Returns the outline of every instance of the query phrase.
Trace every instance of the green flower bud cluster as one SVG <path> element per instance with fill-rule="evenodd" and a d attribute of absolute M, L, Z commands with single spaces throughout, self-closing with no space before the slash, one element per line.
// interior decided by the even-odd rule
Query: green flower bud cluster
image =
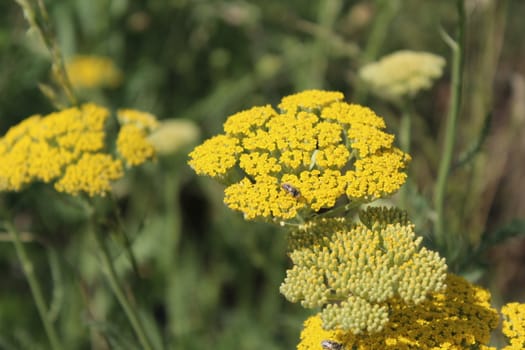
<path fill-rule="evenodd" d="M 354 334 L 359 334 L 363 331 L 370 333 L 376 333 L 381 331 L 387 323 L 389 319 L 388 306 L 370 303 L 359 297 L 349 296 L 348 301 L 344 301 L 339 304 L 328 304 L 320 315 L 324 328 L 329 329 L 342 329 L 351 331 Z"/>
<path fill-rule="evenodd" d="M 359 211 L 359 218 L 362 223 L 366 226 L 371 229 L 376 228 L 385 228 L 387 225 L 399 223 L 403 226 L 410 225 L 408 218 L 407 212 L 396 207 L 382 207 L 369 207 L 365 210 Z"/>
<path fill-rule="evenodd" d="M 442 291 L 445 287 L 446 263 L 438 254 L 421 247 L 421 238 L 416 237 L 413 226 L 405 220 L 404 225 L 397 221 L 393 224 L 377 224 L 370 228 L 360 223 L 354 223 L 343 218 L 323 218 L 311 222 L 290 233 L 290 257 L 293 264 L 280 288 L 281 293 L 292 302 L 300 302 L 304 307 L 311 308 L 322 307 L 321 318 L 326 329 L 340 328 L 358 334 L 363 331 L 372 332 L 380 331 L 389 320 L 388 301 L 396 297 L 409 304 L 417 304 L 424 300 L 428 293 Z M 369 213 L 362 213 L 362 217 L 390 217 L 395 216 L 402 222 L 401 217 L 392 210 L 371 208 Z"/>

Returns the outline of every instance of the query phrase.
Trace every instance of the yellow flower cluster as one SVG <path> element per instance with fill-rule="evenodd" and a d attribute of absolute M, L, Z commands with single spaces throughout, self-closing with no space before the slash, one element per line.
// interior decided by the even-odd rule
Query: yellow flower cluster
<path fill-rule="evenodd" d="M 300 228 L 290 232 L 290 257 L 294 266 L 287 271 L 286 277 L 280 288 L 281 293 L 291 302 L 300 302 L 306 308 L 324 307 L 320 315 L 324 328 L 349 330 L 356 335 L 362 332 L 380 332 L 389 320 L 389 299 L 398 298 L 406 304 L 417 304 L 424 301 L 428 293 L 445 289 L 446 267 L 445 261 L 436 253 L 420 247 L 421 238 L 416 238 L 412 225 L 398 223 L 381 226 L 377 224 L 373 229 L 361 224 L 354 224 L 343 218 L 319 219 L 311 221 Z"/>
<path fill-rule="evenodd" d="M 113 87 L 117 86 L 122 81 L 122 72 L 118 69 L 110 58 L 98 56 L 76 55 L 67 63 L 66 68 L 70 80 L 74 87 L 79 88 Z"/>
<path fill-rule="evenodd" d="M 128 166 L 135 166 L 141 164 L 155 156 L 155 149 L 153 145 L 148 139 L 149 134 L 158 126 L 158 122 L 152 114 L 135 110 L 127 109 L 122 109 L 117 112 L 118 119 L 121 124 L 121 128 L 117 140 L 117 149 L 119 153 L 125 160 Z"/>
<path fill-rule="evenodd" d="M 340 345 L 342 349 L 375 350 L 379 349 L 404 350 L 431 350 L 446 349 L 451 350 L 480 349 L 487 350 L 495 348 L 488 347 L 491 331 L 498 325 L 498 314 L 490 305 L 490 295 L 488 291 L 469 283 L 463 278 L 449 274 L 445 282 L 448 288 L 444 291 L 431 293 L 425 301 L 415 305 L 410 305 L 396 298 L 389 300 L 388 304 L 391 311 L 389 320 L 381 332 L 356 334 L 342 329 L 330 330 L 324 329 L 322 320 L 319 314 L 306 319 L 301 336 L 301 340 L 297 347 L 298 350 L 322 350 L 321 342 L 327 342 Z"/>
<path fill-rule="evenodd" d="M 413 97 L 420 91 L 428 88 L 432 86 L 433 81 L 441 76 L 446 61 L 441 57 L 427 52 L 418 52 L 406 50 L 401 50 L 384 57 L 377 62 L 368 64 L 362 67 L 359 73 L 360 77 L 371 86 L 373 92 L 380 96 L 394 100 L 404 97 Z"/>
<path fill-rule="evenodd" d="M 91 153 L 84 153 L 80 159 L 75 163 L 67 167 L 63 176 L 55 184 L 55 189 L 60 192 L 70 193 L 77 196 L 82 191 L 90 196 L 103 195 L 111 190 L 111 182 L 124 176 L 121 161 L 113 159 L 111 155 L 100 153 L 93 154 Z"/>
<path fill-rule="evenodd" d="M 315 90 L 309 90 L 282 98 L 278 112 L 270 106 L 259 106 L 231 115 L 224 124 L 224 133 L 207 140 L 191 152 L 189 164 L 200 175 L 208 175 L 226 184 L 224 201 L 230 208 L 242 212 L 246 219 L 266 219 L 287 220 L 298 216 L 307 217 L 321 210 L 333 208 L 340 200 L 364 203 L 392 194 L 402 186 L 406 179 L 405 169 L 410 157 L 393 146 L 394 136 L 386 133 L 384 120 L 367 107 L 343 102 L 343 94 L 339 92 Z"/>
<path fill-rule="evenodd" d="M 117 113 L 117 117 L 121 125 L 126 125 L 130 124 L 147 131 L 152 131 L 158 127 L 159 123 L 155 116 L 150 113 L 136 110 L 132 109 L 119 109 Z"/>
<path fill-rule="evenodd" d="M 508 303 L 502 307 L 501 312 L 504 318 L 502 331 L 509 340 L 510 344 L 501 350 L 512 350 L 525 349 L 525 304 L 517 303 Z"/>
<path fill-rule="evenodd" d="M 28 118 L 10 129 L 0 140 L 0 191 L 19 191 L 32 182 L 54 183 L 56 191 L 73 194 L 86 193 L 91 196 L 105 194 L 110 190 L 111 182 L 124 176 L 122 161 L 107 154 L 105 140 L 107 136 L 105 128 L 109 113 L 108 109 L 92 104 L 85 104 L 78 108 L 70 108 L 44 116 L 36 115 Z M 141 139 L 123 127 L 118 136 L 118 143 L 133 146 L 121 147 L 126 150 L 130 148 L 138 149 L 136 141 Z M 138 155 L 134 155 L 133 159 L 123 156 L 131 165 L 141 164 L 137 159 Z M 152 154 L 142 152 L 139 157 L 143 160 L 151 158 Z"/>

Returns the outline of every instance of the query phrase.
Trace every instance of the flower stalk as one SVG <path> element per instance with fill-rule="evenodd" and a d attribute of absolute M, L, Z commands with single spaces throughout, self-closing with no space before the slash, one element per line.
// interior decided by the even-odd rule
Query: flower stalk
<path fill-rule="evenodd" d="M 3 223 L 11 237 L 15 247 L 16 253 L 21 264 L 32 294 L 35 303 L 42 322 L 52 350 L 61 350 L 63 347 L 60 341 L 57 333 L 52 321 L 43 295 L 41 286 L 34 273 L 34 267 L 27 253 L 21 238 L 20 233 L 15 227 L 14 225 L 7 221 Z"/>
<path fill-rule="evenodd" d="M 376 5 L 378 9 L 378 13 L 373 25 L 371 32 L 367 41 L 367 44 L 361 57 L 361 64 L 366 64 L 374 60 L 375 60 L 384 41 L 385 37 L 388 32 L 388 28 L 397 12 L 400 4 L 398 0 L 391 0 L 387 1 L 383 0 L 377 0 Z M 359 103 L 364 103 L 368 93 L 368 87 L 364 84 L 357 84 L 356 89 L 354 93 L 353 100 Z"/>
<path fill-rule="evenodd" d="M 412 134 L 411 135 L 413 113 L 411 108 L 410 101 L 404 99 L 401 103 L 402 112 L 401 117 L 399 129 L 399 140 L 400 148 L 404 153 L 410 154 L 410 149 Z M 408 209 L 408 205 L 409 197 L 408 190 L 409 182 L 407 178 L 407 182 L 401 188 L 399 193 L 400 197 L 400 208 Z"/>
<path fill-rule="evenodd" d="M 131 304 L 126 295 L 117 275 L 116 270 L 108 249 L 97 229 L 96 228 L 92 230 L 98 250 L 101 252 L 101 261 L 107 278 L 111 288 L 117 299 L 124 311 L 141 345 L 144 350 L 153 350 L 153 346 L 151 345 L 137 311 Z"/>
<path fill-rule="evenodd" d="M 75 95 L 70 79 L 69 79 L 60 48 L 52 32 L 50 23 L 48 13 L 43 0 L 37 0 L 38 6 L 38 14 L 37 13 L 29 0 L 15 0 L 23 10 L 25 17 L 29 24 L 31 30 L 37 33 L 39 37 L 49 52 L 52 60 L 52 72 L 58 83 L 63 90 L 71 106 L 78 106 L 78 100 Z M 38 21 L 37 16 L 41 16 L 41 22 Z"/>
<path fill-rule="evenodd" d="M 452 96 L 445 127 L 445 132 L 443 149 L 434 192 L 434 206 L 437 216 L 435 228 L 435 234 L 437 242 L 441 246 L 446 245 L 445 228 L 445 222 L 444 203 L 446 192 L 446 185 L 450 171 L 455 141 L 458 118 L 461 106 L 462 80 L 464 60 L 465 33 L 466 19 L 465 9 L 463 0 L 457 0 L 457 8 L 459 19 L 457 37 L 456 41 L 445 35 L 445 40 L 452 50 Z"/>

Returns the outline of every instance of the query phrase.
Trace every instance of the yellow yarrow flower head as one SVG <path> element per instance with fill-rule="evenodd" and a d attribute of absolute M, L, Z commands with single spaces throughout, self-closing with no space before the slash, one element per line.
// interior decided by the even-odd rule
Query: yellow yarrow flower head
<path fill-rule="evenodd" d="M 355 224 L 343 218 L 319 219 L 313 220 L 299 228 L 290 232 L 290 257 L 294 266 L 287 271 L 285 279 L 280 288 L 281 293 L 291 302 L 300 302 L 302 306 L 309 308 L 322 307 L 321 317 L 324 329 L 336 329 L 349 330 L 354 334 L 380 332 L 389 320 L 389 299 L 398 298 L 408 304 L 418 304 L 425 300 L 428 293 L 442 291 L 445 287 L 446 263 L 437 253 L 420 246 L 422 238 L 416 238 L 413 226 L 400 215 L 397 223 L 378 224 L 371 227 L 360 224 Z"/>
<path fill-rule="evenodd" d="M 73 57 L 66 65 L 68 76 L 72 84 L 76 88 L 117 87 L 122 80 L 122 73 L 110 58 L 100 56 L 78 55 Z"/>
<path fill-rule="evenodd" d="M 190 153 L 189 165 L 200 175 L 207 175 L 227 185 L 224 202 L 231 208 L 242 212 L 246 219 L 287 220 L 300 216 L 307 218 L 322 210 L 328 210 L 338 205 L 366 203 L 396 192 L 406 180 L 405 169 L 410 157 L 393 146 L 394 136 L 386 133 L 384 120 L 367 107 L 343 102 L 343 93 L 332 91 L 309 90 L 282 98 L 278 111 L 268 105 L 255 107 L 230 116 L 224 124 L 224 132 L 207 140 Z"/>
<path fill-rule="evenodd" d="M 505 335 L 508 339 L 510 344 L 502 349 L 504 350 L 525 349 L 525 304 L 519 303 L 513 302 L 515 303 L 509 303 L 505 305 L 501 308 L 501 312 L 503 315 L 503 325 L 502 330 Z"/>
<path fill-rule="evenodd" d="M 125 159 L 127 166 L 137 166 L 152 158 L 156 155 L 155 147 L 148 138 L 152 131 L 158 127 L 158 121 L 152 114 L 136 110 L 128 109 L 120 109 L 117 114 L 121 127 L 117 139 L 117 152 Z"/>
<path fill-rule="evenodd" d="M 341 349 L 354 349 L 367 350 L 386 349 L 396 350 L 401 349 L 426 350 L 449 349 L 453 350 L 476 349 L 495 349 L 488 346 L 491 332 L 498 324 L 498 312 L 490 306 L 490 292 L 471 284 L 461 277 L 449 274 L 445 281 L 447 288 L 443 291 L 430 293 L 426 300 L 418 304 L 408 304 L 397 298 L 389 300 L 390 313 L 389 320 L 380 332 L 375 333 L 365 332 L 357 334 L 340 328 L 331 330 L 323 328 L 322 314 L 318 314 L 309 318 L 305 321 L 300 341 L 297 350 L 322 350 L 321 342 L 328 342 L 339 345 Z"/>
<path fill-rule="evenodd" d="M 445 65 L 445 60 L 441 57 L 430 53 L 402 50 L 383 57 L 377 62 L 371 63 L 364 66 L 359 70 L 359 75 L 365 82 L 369 84 L 374 93 L 385 98 L 393 100 L 397 100 L 403 97 L 413 97 L 420 91 L 431 87 L 434 80 L 441 76 Z"/>
<path fill-rule="evenodd" d="M 10 129 L 0 140 L 0 191 L 20 191 L 33 182 L 52 183 L 57 191 L 76 195 L 84 193 L 90 196 L 104 195 L 111 190 L 111 183 L 124 176 L 123 162 L 109 153 L 106 143 L 106 122 L 110 115 L 106 108 L 90 103 L 79 107 L 69 108 L 43 116 L 37 115 L 28 118 Z M 117 143 L 126 153 L 131 149 L 138 151 L 133 156 L 123 157 L 130 165 L 136 165 L 151 157 L 150 151 L 139 142 L 146 138 L 122 126 Z M 141 132 L 148 129 L 151 125 L 139 128 Z M 133 140 L 138 142 L 127 147 Z"/>

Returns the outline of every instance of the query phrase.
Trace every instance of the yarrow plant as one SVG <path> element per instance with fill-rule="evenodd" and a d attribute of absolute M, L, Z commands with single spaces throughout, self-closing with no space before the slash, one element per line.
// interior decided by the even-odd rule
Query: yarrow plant
<path fill-rule="evenodd" d="M 110 110 L 91 102 L 77 107 L 72 107 L 45 115 L 35 115 L 10 128 L 0 140 L 0 191 L 21 192 L 34 183 L 52 184 L 54 190 L 77 198 L 92 221 L 89 225 L 97 243 L 104 267 L 113 290 L 126 313 L 144 349 L 152 349 L 142 327 L 137 313 L 128 301 L 118 280 L 112 260 L 99 231 L 100 218 L 92 201 L 93 197 L 103 197 L 111 192 L 113 182 L 124 177 L 127 169 L 141 164 L 155 157 L 155 149 L 147 138 L 157 125 L 156 118 L 152 115 L 141 111 L 125 109 L 118 111 L 120 128 L 116 137 L 110 132 Z M 20 238 L 19 230 L 7 219 L 1 223 L 11 235 L 22 264 L 52 348 L 61 350 L 62 346 L 59 337 L 51 322 L 41 288 L 34 274 L 32 266 Z M 116 143 L 116 150 L 111 146 Z"/>
<path fill-rule="evenodd" d="M 144 126 L 142 120 L 135 116 L 145 116 L 143 112 L 128 110 L 119 111 L 119 115 L 132 116 L 141 121 L 133 124 L 134 118 L 121 119 L 121 126 L 117 139 L 118 154 L 112 154 L 108 148 L 106 126 L 110 113 L 106 108 L 93 104 L 85 104 L 79 107 L 70 108 L 43 116 L 37 115 L 28 118 L 10 129 L 0 140 L 0 191 L 20 191 L 33 182 L 53 183 L 55 190 L 75 195 L 83 192 L 89 196 L 104 195 L 111 189 L 111 183 L 124 176 L 124 164 L 135 166 L 153 158 L 155 153 L 153 147 L 146 139 L 150 131 L 155 127 L 156 120 L 152 115 L 147 115 L 148 125 Z"/>
<path fill-rule="evenodd" d="M 405 169 L 411 157 L 394 146 L 394 136 L 385 132 L 386 126 L 382 118 L 366 107 L 344 102 L 342 92 L 309 90 L 283 98 L 276 110 L 269 106 L 256 107 L 230 116 L 224 124 L 224 133 L 211 138 L 191 152 L 189 163 L 198 174 L 208 175 L 226 185 L 224 201 L 230 208 L 242 212 L 246 220 L 260 219 L 294 227 L 289 233 L 289 254 L 292 264 L 280 289 L 287 299 L 309 308 L 321 308 L 318 318 L 322 328 L 356 336 L 360 334 L 370 335 L 383 332 L 395 314 L 395 304 L 410 308 L 423 304 L 432 293 L 443 293 L 446 289 L 446 263 L 438 254 L 423 247 L 405 213 L 398 209 L 374 208 L 363 209 L 365 205 L 395 193 L 406 180 Z M 314 349 L 322 346 L 319 341 Z"/>
<path fill-rule="evenodd" d="M 279 290 L 288 300 L 316 310 L 316 314 L 305 320 L 297 350 L 402 349 L 496 349 L 489 346 L 491 332 L 498 326 L 498 312 L 490 304 L 490 293 L 447 271 L 446 261 L 436 252 L 424 247 L 405 211 L 394 207 L 378 207 L 374 202 L 395 193 L 406 181 L 405 171 L 411 157 L 394 146 L 394 136 L 387 133 L 384 121 L 369 108 L 344 102 L 342 93 L 333 91 L 309 90 L 282 98 L 277 110 L 269 106 L 254 107 L 230 116 L 224 124 L 224 133 L 212 137 L 189 153 L 189 163 L 197 174 L 209 176 L 225 185 L 224 201 L 227 206 L 242 213 L 246 220 L 262 220 L 288 227 L 288 254 L 292 263 Z M 503 330 L 510 340 L 512 349 L 523 348 L 523 311 L 520 305 L 509 304 L 502 311 L 505 317 Z"/>
<path fill-rule="evenodd" d="M 396 192 L 406 180 L 405 169 L 411 157 L 394 146 L 394 136 L 385 132 L 385 121 L 368 108 L 344 102 L 342 92 L 310 90 L 283 98 L 277 110 L 269 106 L 254 107 L 230 116 L 224 124 L 224 133 L 211 138 L 191 152 L 189 163 L 197 174 L 209 176 L 227 185 L 224 201 L 230 208 L 242 212 L 247 220 L 258 219 L 270 221 L 290 221 L 303 222 L 321 212 L 337 208 L 355 208 Z"/>
<path fill-rule="evenodd" d="M 396 207 L 381 207 L 379 203 L 405 187 L 410 160 L 411 100 L 421 91 L 429 88 L 442 75 L 445 59 L 432 54 L 405 50 L 394 53 L 361 68 L 359 75 L 364 85 L 351 87 L 357 100 L 362 101 L 367 85 L 377 95 L 400 107 L 399 140 L 389 133 L 384 120 L 368 107 L 346 102 L 341 91 L 308 90 L 284 97 L 277 106 L 257 106 L 227 117 L 221 133 L 205 141 L 189 154 L 189 164 L 197 174 L 211 177 L 224 185 L 224 204 L 249 220 L 277 224 L 287 229 L 289 265 L 279 291 L 289 301 L 314 311 L 305 321 L 297 350 L 404 349 L 495 349 L 489 346 L 491 332 L 498 326 L 498 314 L 490 304 L 490 293 L 449 271 L 445 260 L 439 253 L 424 246 L 406 212 Z M 93 235 L 80 243 L 96 244 L 97 259 L 142 348 L 147 350 L 161 348 L 175 337 L 186 334 L 177 344 L 193 344 L 178 319 L 163 321 L 166 310 L 172 317 L 175 303 L 159 303 L 159 317 L 141 317 L 132 286 L 124 286 L 118 275 L 129 268 L 139 276 L 140 272 L 112 188 L 131 169 L 180 147 L 182 140 L 195 138 L 198 132 L 190 127 L 181 134 L 148 112 L 120 108 L 116 113 L 93 103 L 79 104 L 75 90 L 118 86 L 124 77 L 111 59 L 99 56 L 74 56 L 66 65 L 52 32 L 44 0 L 15 0 L 22 8 L 30 26 L 50 52 L 52 76 L 64 95 L 50 85 L 40 84 L 40 89 L 57 107 L 57 112 L 32 116 L 13 127 L 0 140 L 0 192 L 55 191 L 59 199 L 78 205 L 75 219 L 86 224 L 82 231 Z M 7 214 L 1 225 L 11 237 L 53 350 L 64 349 L 55 327 L 60 305 L 60 275 L 53 270 L 52 295 L 48 307 L 17 227 L 13 222 L 22 216 Z M 462 65 L 462 28 L 458 28 L 458 44 L 447 38 L 456 53 L 452 61 L 452 99 L 440 174 L 437 180 L 434 211 L 438 247 L 443 247 L 445 228 L 443 212 L 445 185 L 451 166 L 455 121 L 460 110 Z M 170 174 L 158 186 L 164 192 L 163 205 L 168 216 L 162 220 L 162 231 L 169 233 L 160 239 L 159 264 L 172 269 L 172 252 L 179 249 L 178 183 L 182 176 Z M 80 277 L 85 299 L 96 298 L 109 306 L 102 311 L 88 304 L 89 332 L 93 348 L 119 347 L 113 336 L 119 331 L 105 317 L 111 303 L 96 293 L 102 284 Z M 503 333 L 511 343 L 506 349 L 525 348 L 524 305 L 512 303 L 503 307 Z M 373 29 L 370 42 L 359 62 L 372 60 L 379 47 L 379 31 Z M 168 299 L 179 299 L 171 275 L 165 282 Z M 118 235 L 119 253 L 113 255 L 106 239 L 113 234 Z M 217 56 L 218 68 L 227 61 L 229 51 L 220 49 Z M 140 31 L 147 27 L 147 17 L 139 12 L 131 22 L 143 22 Z M 464 27 L 464 0 L 457 0 L 460 21 Z M 401 193 L 399 204 L 405 209 L 406 196 Z M 162 322 L 163 330 L 154 330 L 156 321 Z M 374 22 L 384 26 L 387 15 Z M 257 73 L 256 78 L 267 78 L 271 75 Z"/>

